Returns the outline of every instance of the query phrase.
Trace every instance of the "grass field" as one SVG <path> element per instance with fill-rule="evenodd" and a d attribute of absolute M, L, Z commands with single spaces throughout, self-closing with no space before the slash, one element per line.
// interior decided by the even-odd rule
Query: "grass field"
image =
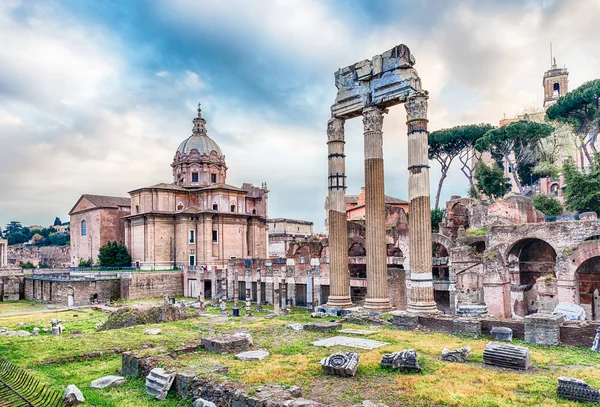
<path fill-rule="evenodd" d="M 23 367 L 30 369 L 39 378 L 61 392 L 71 382 L 82 390 L 89 404 L 99 407 L 118 406 L 191 406 L 191 402 L 172 395 L 164 402 L 156 401 L 146 394 L 142 379 L 129 380 L 120 388 L 93 390 L 88 387 L 92 380 L 110 374 L 115 374 L 120 367 L 120 352 L 127 350 L 141 350 L 159 360 L 164 367 L 187 370 L 206 362 L 215 362 L 230 366 L 228 377 L 247 389 L 270 382 L 301 386 L 305 398 L 336 406 L 349 406 L 367 399 L 390 406 L 579 406 L 585 405 L 556 398 L 556 381 L 559 376 L 569 376 L 585 380 L 594 387 L 600 387 L 600 354 L 578 347 L 542 347 L 516 342 L 530 348 L 533 367 L 525 372 L 491 368 L 483 366 L 482 353 L 489 338 L 474 338 L 432 333 L 399 331 L 388 328 L 379 328 L 368 338 L 390 343 L 383 347 L 369 351 L 338 347 L 325 349 L 311 345 L 314 340 L 336 335 L 292 330 L 286 326 L 291 323 L 311 321 L 305 311 L 298 309 L 293 314 L 272 319 L 262 317 L 242 318 L 211 317 L 201 316 L 187 320 L 108 331 L 96 331 L 95 325 L 107 319 L 107 312 L 83 310 L 12 317 L 0 315 L 0 327 L 30 330 L 35 326 L 48 328 L 50 319 L 57 317 L 64 320 L 65 334 L 58 338 L 46 334 L 35 337 L 0 337 L 0 355 Z M 169 352 L 186 344 L 198 343 L 202 336 L 237 331 L 252 332 L 255 349 L 266 349 L 272 354 L 265 360 L 254 362 L 237 361 L 232 355 L 211 354 L 203 350 L 173 358 L 165 356 Z M 342 378 L 323 375 L 319 363 L 320 359 L 334 352 L 352 350 L 360 354 L 360 365 L 355 378 Z M 415 348 L 423 371 L 418 374 L 399 373 L 380 366 L 381 354 Z M 472 349 L 469 363 L 459 364 L 439 361 L 439 355 L 444 347 L 452 349 L 470 344 Z M 152 327 L 161 327 L 162 334 L 154 336 L 143 335 L 144 330 Z M 365 328 L 344 323 L 344 327 Z M 72 330 L 80 330 L 81 334 L 71 335 Z M 218 314 L 218 310 L 213 308 L 209 313 Z"/>

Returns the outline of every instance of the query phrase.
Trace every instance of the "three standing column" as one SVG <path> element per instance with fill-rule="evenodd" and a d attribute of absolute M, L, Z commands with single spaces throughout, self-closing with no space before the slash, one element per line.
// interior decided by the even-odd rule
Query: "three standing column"
<path fill-rule="evenodd" d="M 344 146 L 344 119 L 334 117 L 329 120 L 327 129 L 328 139 L 328 167 L 329 171 L 328 182 L 328 217 L 329 239 L 330 269 L 330 293 L 327 303 L 328 307 L 337 308 L 345 308 L 352 307 L 350 293 L 350 285 L 348 267 L 348 254 L 347 221 L 345 197 L 346 183 Z"/>
<path fill-rule="evenodd" d="M 409 236 L 410 258 L 410 273 L 411 289 L 408 304 L 408 311 L 415 312 L 437 312 L 434 296 L 432 272 L 432 251 L 429 179 L 427 116 L 427 95 L 423 93 L 418 93 L 408 98 L 405 105 L 407 116 L 408 138 L 408 175 L 409 197 Z"/>
<path fill-rule="evenodd" d="M 384 110 L 377 107 L 370 107 L 363 110 L 364 141 L 365 177 L 366 260 L 367 276 L 367 294 L 364 305 L 365 309 L 382 312 L 389 311 L 391 307 L 389 297 L 387 277 L 387 266 L 385 214 L 384 171 L 383 148 L 383 135 L 382 130 Z"/>

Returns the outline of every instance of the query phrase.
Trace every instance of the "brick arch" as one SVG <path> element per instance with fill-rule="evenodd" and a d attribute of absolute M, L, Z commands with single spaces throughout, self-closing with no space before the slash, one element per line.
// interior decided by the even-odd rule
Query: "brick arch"
<path fill-rule="evenodd" d="M 600 241 L 585 241 L 580 244 L 574 252 L 570 255 L 572 268 L 575 271 L 586 261 L 594 257 L 600 257 Z"/>
<path fill-rule="evenodd" d="M 445 247 L 448 251 L 448 253 L 453 246 L 454 248 L 454 244 L 453 240 L 448 237 L 445 236 L 438 233 L 432 233 L 432 241 L 433 243 L 437 243 Z"/>
<path fill-rule="evenodd" d="M 504 264 L 508 264 L 508 257 L 517 245 L 522 244 L 526 241 L 531 240 L 531 241 L 535 240 L 543 242 L 549 246 L 553 249 L 555 254 L 555 258 L 558 258 L 559 251 L 555 248 L 553 244 L 545 240 L 535 236 L 528 236 L 517 240 L 511 243 L 505 251 L 503 255 Z"/>

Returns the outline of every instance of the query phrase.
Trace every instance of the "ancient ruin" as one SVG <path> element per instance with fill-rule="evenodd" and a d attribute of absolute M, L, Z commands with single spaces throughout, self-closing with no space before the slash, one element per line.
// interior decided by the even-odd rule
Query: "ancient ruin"
<path fill-rule="evenodd" d="M 391 307 L 387 284 L 387 272 L 384 207 L 385 197 L 384 191 L 383 144 L 382 134 L 383 116 L 387 108 L 400 103 L 406 103 L 408 133 L 409 193 L 410 208 L 411 294 L 408 308 L 413 311 L 428 312 L 437 311 L 433 297 L 430 248 L 431 242 L 427 129 L 427 92 L 421 88 L 421 81 L 414 67 L 415 61 L 407 46 L 399 45 L 384 53 L 338 70 L 335 76 L 338 93 L 331 110 L 332 116 L 328 124 L 329 167 L 328 188 L 328 219 L 331 266 L 331 283 L 330 294 L 327 302 L 329 307 L 347 308 L 353 306 L 348 292 L 349 284 L 347 269 L 348 257 L 345 197 L 346 184 L 344 142 L 344 121 L 362 115 L 364 128 L 367 274 L 367 295 L 364 306 L 367 310 L 388 311 Z"/>

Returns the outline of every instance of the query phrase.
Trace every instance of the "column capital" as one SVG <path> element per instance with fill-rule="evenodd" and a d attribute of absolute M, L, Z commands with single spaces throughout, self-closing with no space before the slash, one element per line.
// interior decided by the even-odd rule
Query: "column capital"
<path fill-rule="evenodd" d="M 427 120 L 428 98 L 427 94 L 423 92 L 419 92 L 408 97 L 405 106 L 406 111 L 407 115 L 407 122 L 410 122 L 414 120 Z"/>
<path fill-rule="evenodd" d="M 344 126 L 345 120 L 341 118 L 333 117 L 328 121 L 327 128 L 328 142 L 335 141 L 344 141 Z"/>
<path fill-rule="evenodd" d="M 364 109 L 362 113 L 363 121 L 364 132 L 368 132 L 377 131 L 381 132 L 383 124 L 383 114 L 387 112 L 387 111 L 376 106 L 372 106 Z"/>

